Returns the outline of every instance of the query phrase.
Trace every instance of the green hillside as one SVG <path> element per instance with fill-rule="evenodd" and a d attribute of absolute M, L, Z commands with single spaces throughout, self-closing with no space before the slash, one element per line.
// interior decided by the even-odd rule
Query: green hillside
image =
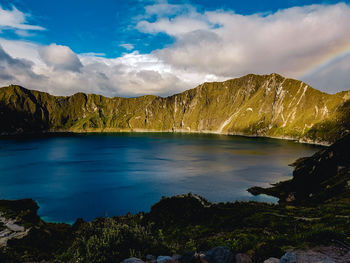
<path fill-rule="evenodd" d="M 155 96 L 145 96 L 134 98 L 109 98 L 98 95 L 79 93 L 65 97 L 55 96 L 13 85 L 0 89 L 0 134 L 8 134 L 46 132 L 108 132 L 131 131 L 189 132 L 198 132 L 232 134 L 255 136 L 264 136 L 295 139 L 303 141 L 322 143 L 330 143 L 341 137 L 350 130 L 350 92 L 342 92 L 332 95 L 324 93 L 314 89 L 301 81 L 285 78 L 277 74 L 265 75 L 255 75 L 251 74 L 243 77 L 222 82 L 204 83 L 193 89 L 164 98 Z"/>

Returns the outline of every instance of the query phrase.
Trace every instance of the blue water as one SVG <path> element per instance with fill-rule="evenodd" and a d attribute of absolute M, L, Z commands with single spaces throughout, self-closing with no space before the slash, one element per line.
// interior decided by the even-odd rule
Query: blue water
<path fill-rule="evenodd" d="M 300 157 L 311 155 L 321 147 L 280 140 L 261 138 L 248 138 L 235 136 L 188 134 L 125 134 L 84 135 L 74 136 L 55 136 L 42 138 L 0 139 L 0 199 L 34 198 L 40 204 L 39 215 L 48 221 L 63 222 L 73 222 L 79 217 L 89 220 L 99 216 L 123 215 L 129 212 L 149 211 L 151 205 L 158 201 L 163 196 L 169 196 L 191 192 L 198 194 L 213 202 L 243 200 L 253 200 L 275 202 L 275 199 L 267 196 L 253 197 L 245 190 L 252 186 L 267 186 L 271 183 L 290 178 L 293 169 L 287 165 Z"/>

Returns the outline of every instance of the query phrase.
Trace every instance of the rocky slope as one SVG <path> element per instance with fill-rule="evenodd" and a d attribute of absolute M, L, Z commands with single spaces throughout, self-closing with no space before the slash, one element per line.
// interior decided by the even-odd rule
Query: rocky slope
<path fill-rule="evenodd" d="M 192 132 L 202 132 L 288 138 L 317 143 L 330 143 L 341 137 L 350 130 L 350 92 L 342 92 L 332 95 L 317 91 L 301 81 L 285 78 L 277 74 L 259 76 L 251 74 L 243 77 L 222 82 L 205 83 L 193 89 L 165 98 L 154 96 L 145 96 L 134 98 L 107 98 L 99 95 L 79 93 L 66 97 L 53 96 L 46 93 L 30 90 L 14 85 L 0 89 L 0 133 L 4 134 L 64 131 L 69 132 L 110 132 L 133 131 Z"/>
<path fill-rule="evenodd" d="M 259 194 L 263 193 L 280 198 L 280 202 L 306 204 L 336 201 L 340 199 L 350 198 L 350 135 L 347 135 L 329 147 L 314 154 L 313 156 L 299 159 L 291 166 L 294 166 L 293 177 L 291 180 L 278 183 L 272 187 L 265 189 L 257 187 L 250 188 L 248 191 L 254 194 Z"/>

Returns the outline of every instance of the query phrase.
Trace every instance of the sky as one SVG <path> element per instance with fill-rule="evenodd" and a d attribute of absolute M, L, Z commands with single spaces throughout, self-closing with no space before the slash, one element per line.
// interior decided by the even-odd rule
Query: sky
<path fill-rule="evenodd" d="M 278 73 L 284 76 L 301 80 L 315 88 L 328 93 L 334 93 L 350 89 L 350 2 L 301 0 L 269 1 L 247 0 L 243 1 L 207 0 L 185 0 L 181 1 L 153 0 L 59 0 L 18 0 L 8 1 L 0 0 L 0 86 L 17 84 L 27 88 L 45 91 L 55 95 L 69 95 L 79 92 L 95 93 L 107 96 L 122 96 L 131 97 L 149 94 L 166 96 L 192 88 L 206 81 L 222 81 L 251 73 L 258 74 Z"/>

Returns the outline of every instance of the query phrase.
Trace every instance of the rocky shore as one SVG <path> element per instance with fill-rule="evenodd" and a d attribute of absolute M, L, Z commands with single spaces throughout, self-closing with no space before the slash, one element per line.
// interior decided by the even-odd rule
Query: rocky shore
<path fill-rule="evenodd" d="M 280 203 L 299 204 L 313 204 L 322 203 L 337 198 L 345 197 L 349 195 L 350 183 L 350 135 L 348 135 L 338 141 L 329 147 L 316 153 L 312 157 L 301 158 L 290 165 L 294 167 L 293 178 L 290 180 L 276 183 L 270 188 L 253 187 L 247 190 L 254 195 L 265 194 L 279 198 Z"/>

